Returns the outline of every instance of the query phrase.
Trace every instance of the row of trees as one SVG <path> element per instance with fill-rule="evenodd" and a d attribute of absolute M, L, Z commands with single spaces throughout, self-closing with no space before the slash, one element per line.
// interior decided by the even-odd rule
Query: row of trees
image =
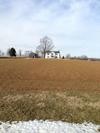
<path fill-rule="evenodd" d="M 46 36 L 41 39 L 40 40 L 40 45 L 37 46 L 36 51 L 34 54 L 33 52 L 29 53 L 30 58 L 31 56 L 32 58 L 35 53 L 37 55 L 34 57 L 38 57 L 36 56 L 39 55 L 44 58 L 45 58 L 46 53 L 47 51 L 51 51 L 54 47 L 52 39 Z M 64 56 L 61 58 L 65 59 L 63 58 L 72 59 L 87 59 L 89 58 L 85 55 L 80 56 L 76 57 L 77 56 L 71 57 L 70 53 L 69 55 L 68 53 L 64 58 Z M 15 48 L 10 48 L 9 50 L 8 48 L 7 55 L 16 57 L 17 53 Z M 22 54 L 20 49 L 19 52 L 19 56 L 23 55 Z M 3 56 L 4 54 L 4 53 L 0 51 L 0 55 Z"/>
<path fill-rule="evenodd" d="M 40 43 L 39 47 L 38 45 L 36 49 L 36 53 L 45 58 L 45 57 L 47 51 L 51 51 L 54 47 L 52 39 L 46 36 L 41 39 L 40 38 Z M 12 56 L 16 56 L 16 52 L 15 48 L 10 48 L 7 53 L 8 55 Z M 20 52 L 20 57 L 21 55 L 21 50 Z"/>

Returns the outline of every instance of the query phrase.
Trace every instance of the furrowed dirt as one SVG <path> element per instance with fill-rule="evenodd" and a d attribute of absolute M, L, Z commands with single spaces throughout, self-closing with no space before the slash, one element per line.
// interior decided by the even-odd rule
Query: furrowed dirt
<path fill-rule="evenodd" d="M 90 91 L 95 90 L 100 91 L 100 62 L 84 61 L 56 60 L 52 60 L 32 59 L 1 59 L 0 62 L 0 90 L 6 89 L 9 90 L 52 90 L 50 89 L 56 90 L 54 89 L 60 90 L 67 89 L 92 90 Z"/>

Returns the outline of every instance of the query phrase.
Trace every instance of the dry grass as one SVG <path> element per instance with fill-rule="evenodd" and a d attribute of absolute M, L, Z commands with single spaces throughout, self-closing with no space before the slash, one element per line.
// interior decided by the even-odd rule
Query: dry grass
<path fill-rule="evenodd" d="M 23 120 L 44 119 L 69 121 L 70 122 L 77 122 L 90 121 L 94 123 L 100 123 L 100 62 L 83 61 L 53 60 L 30 59 L 1 59 L 0 62 L 0 120 L 4 121 Z"/>
<path fill-rule="evenodd" d="M 100 128 L 98 130 L 100 133 Z"/>

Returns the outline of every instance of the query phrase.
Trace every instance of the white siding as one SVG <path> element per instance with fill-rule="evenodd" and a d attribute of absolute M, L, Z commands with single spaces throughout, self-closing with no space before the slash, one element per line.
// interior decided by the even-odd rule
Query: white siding
<path fill-rule="evenodd" d="M 46 54 L 45 58 L 47 59 L 51 58 L 49 59 L 55 58 L 59 59 L 60 57 L 60 53 L 52 51 L 47 53 Z"/>

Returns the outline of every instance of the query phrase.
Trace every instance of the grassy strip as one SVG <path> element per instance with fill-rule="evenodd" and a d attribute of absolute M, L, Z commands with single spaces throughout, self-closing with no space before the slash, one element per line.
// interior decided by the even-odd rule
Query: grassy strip
<path fill-rule="evenodd" d="M 1 96 L 0 94 L 0 120 L 3 121 L 13 121 L 28 120 L 41 119 L 46 120 L 44 119 L 56 120 L 60 120 L 64 121 L 71 122 L 81 123 L 85 121 L 92 122 L 98 124 L 100 124 L 100 93 L 96 92 L 89 92 L 83 91 L 85 92 L 79 91 L 70 90 L 66 90 L 62 92 L 52 91 L 41 91 L 33 92 L 31 91 L 27 93 L 28 92 L 22 92 L 18 93 L 14 92 L 9 92 L 3 93 L 3 91 Z"/>

